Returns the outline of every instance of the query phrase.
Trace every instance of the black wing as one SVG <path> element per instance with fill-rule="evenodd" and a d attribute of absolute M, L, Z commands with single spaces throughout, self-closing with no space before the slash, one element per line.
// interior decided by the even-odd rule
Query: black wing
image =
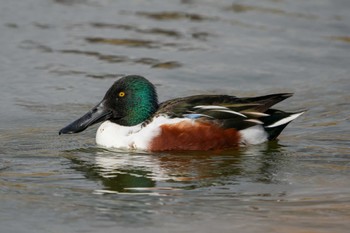
<path fill-rule="evenodd" d="M 183 117 L 210 121 L 214 121 L 223 127 L 228 128 L 234 128 L 239 130 L 259 124 L 264 124 L 264 122 L 258 119 L 269 117 L 267 111 L 270 107 L 293 95 L 290 93 L 281 93 L 279 94 L 275 94 L 257 97 L 247 98 L 239 98 L 234 96 L 224 95 L 199 95 L 173 99 L 161 103 L 159 109 L 155 114 L 158 115 L 166 115 L 173 118 L 178 117 Z"/>

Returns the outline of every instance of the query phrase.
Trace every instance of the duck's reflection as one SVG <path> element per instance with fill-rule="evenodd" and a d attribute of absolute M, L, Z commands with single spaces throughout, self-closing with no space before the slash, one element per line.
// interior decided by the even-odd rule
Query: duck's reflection
<path fill-rule="evenodd" d="M 93 148 L 82 150 L 66 151 L 74 169 L 83 172 L 87 179 L 100 181 L 107 192 L 136 192 L 148 190 L 187 189 L 192 189 L 217 185 L 233 184 L 243 177 L 245 180 L 249 179 L 260 182 L 274 182 L 275 175 L 278 171 L 279 164 L 287 158 L 283 154 L 283 147 L 275 142 L 247 148 L 216 152 L 183 152 L 154 154 L 119 151 L 112 151 Z"/>

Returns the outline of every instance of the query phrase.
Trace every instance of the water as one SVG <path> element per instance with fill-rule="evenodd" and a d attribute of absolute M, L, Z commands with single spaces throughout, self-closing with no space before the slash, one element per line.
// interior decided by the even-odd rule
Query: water
<path fill-rule="evenodd" d="M 350 153 L 349 100 L 350 80 L 349 76 L 350 48 L 350 2 L 346 0 L 317 0 L 303 1 L 281 0 L 245 1 L 212 1 L 186 0 L 178 1 L 45 0 L 5 1 L 0 2 L 0 77 L 1 108 L 0 115 L 1 144 L 0 151 L 0 232 L 108 232 L 342 232 L 348 232 L 350 219 Z M 278 105 L 279 109 L 292 110 L 308 109 L 307 113 L 288 126 L 278 141 L 236 150 L 217 152 L 166 153 L 156 154 L 105 150 L 96 146 L 94 142 L 95 127 L 77 135 L 58 136 L 58 130 L 96 104 L 115 80 L 125 74 L 137 74 L 145 76 L 157 85 L 160 100 L 201 93 L 222 93 L 240 96 L 252 96 L 280 92 L 294 92 L 295 96 Z"/>

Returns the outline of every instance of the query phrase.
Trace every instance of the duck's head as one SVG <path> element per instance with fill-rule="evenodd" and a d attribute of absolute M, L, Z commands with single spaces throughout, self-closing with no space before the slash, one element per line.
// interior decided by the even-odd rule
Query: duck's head
<path fill-rule="evenodd" d="M 92 125 L 104 121 L 109 120 L 117 124 L 125 126 L 132 126 L 141 123 L 149 118 L 158 108 L 158 102 L 155 88 L 153 84 L 143 77 L 135 75 L 129 75 L 117 80 L 106 93 L 102 101 L 84 115 L 70 124 L 60 130 L 58 134 L 67 134 L 80 132 Z"/>

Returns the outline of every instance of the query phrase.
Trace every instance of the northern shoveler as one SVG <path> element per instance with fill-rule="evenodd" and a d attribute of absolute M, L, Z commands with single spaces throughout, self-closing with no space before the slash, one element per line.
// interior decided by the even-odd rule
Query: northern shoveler
<path fill-rule="evenodd" d="M 270 140 L 276 139 L 283 129 L 293 120 L 300 116 L 303 112 L 289 113 L 269 108 L 273 105 L 291 96 L 291 93 L 282 93 L 256 97 L 243 98 L 227 95 L 198 95 L 172 99 L 159 104 L 156 91 L 154 85 L 142 76 L 130 75 L 117 80 L 107 92 L 101 102 L 80 118 L 60 130 L 58 134 L 68 134 L 81 132 L 90 126 L 99 122 L 103 122 L 96 132 L 96 143 L 102 146 L 110 148 L 121 148 L 154 151 L 181 150 L 211 150 L 232 148 L 244 144 L 258 144 Z"/>

